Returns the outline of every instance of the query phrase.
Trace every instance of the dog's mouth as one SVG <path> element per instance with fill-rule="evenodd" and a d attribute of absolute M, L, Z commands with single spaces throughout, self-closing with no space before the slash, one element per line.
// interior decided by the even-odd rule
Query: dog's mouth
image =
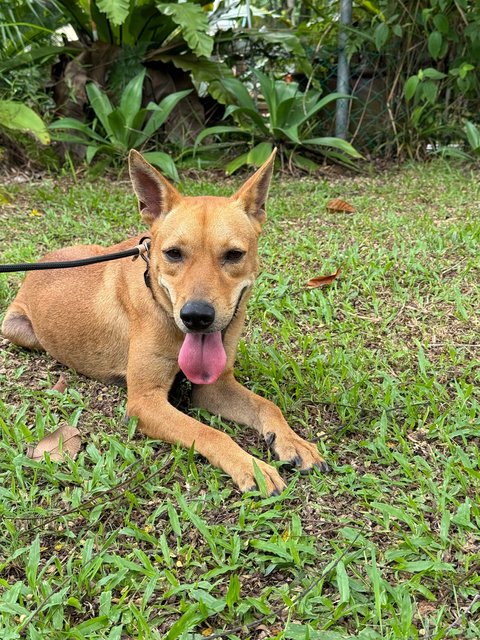
<path fill-rule="evenodd" d="M 223 343 L 223 338 L 233 320 L 236 316 L 242 299 L 248 287 L 244 287 L 239 295 L 234 312 L 227 326 L 221 331 L 217 331 L 209 333 L 186 333 L 178 357 L 178 363 L 180 368 L 189 380 L 195 384 L 212 384 L 218 379 L 225 369 L 227 358 Z"/>
<path fill-rule="evenodd" d="M 178 356 L 178 363 L 180 368 L 189 380 L 195 384 L 211 384 L 215 382 L 223 372 L 226 366 L 227 358 L 223 343 L 222 332 L 220 331 L 209 333 L 189 333 L 185 334 L 184 340 Z"/>

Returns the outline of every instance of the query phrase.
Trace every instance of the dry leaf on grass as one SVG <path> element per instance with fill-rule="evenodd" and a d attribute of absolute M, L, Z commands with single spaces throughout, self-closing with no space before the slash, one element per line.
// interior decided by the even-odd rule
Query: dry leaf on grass
<path fill-rule="evenodd" d="M 344 200 L 340 198 L 336 198 L 328 202 L 326 207 L 327 211 L 334 212 L 340 212 L 353 213 L 355 210 L 353 206 Z"/>
<path fill-rule="evenodd" d="M 57 391 L 62 394 L 66 391 L 68 384 L 67 386 L 67 381 L 63 373 L 61 373 L 56 383 L 51 389 Z"/>
<path fill-rule="evenodd" d="M 333 274 L 324 276 L 320 276 L 313 278 L 307 282 L 306 286 L 310 288 L 316 288 L 326 286 L 330 284 L 337 278 L 340 273 L 340 268 Z"/>
<path fill-rule="evenodd" d="M 81 447 L 80 433 L 77 428 L 67 425 L 62 425 L 53 432 L 43 438 L 36 446 L 30 445 L 27 449 L 27 457 L 36 460 L 43 459 L 45 451 L 49 453 L 51 460 L 60 462 L 64 460 L 65 456 L 64 454 L 68 454 L 73 459 L 75 459 Z"/>

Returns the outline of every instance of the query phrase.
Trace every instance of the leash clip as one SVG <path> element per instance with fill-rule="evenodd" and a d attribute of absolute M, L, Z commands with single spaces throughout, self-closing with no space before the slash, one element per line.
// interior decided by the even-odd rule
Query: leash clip
<path fill-rule="evenodd" d="M 139 255 L 146 263 L 148 268 L 150 260 L 149 257 L 149 251 L 151 238 L 147 237 L 142 237 L 139 242 L 139 244 L 135 247 L 138 251 L 138 255 L 133 256 L 132 261 L 138 260 Z"/>
<path fill-rule="evenodd" d="M 140 256 L 144 260 L 146 264 L 146 268 L 144 274 L 144 280 L 147 287 L 151 289 L 149 269 L 150 266 L 149 251 L 151 239 L 147 236 L 140 238 L 139 244 L 136 247 L 139 253 L 131 259 L 134 261 Z"/>

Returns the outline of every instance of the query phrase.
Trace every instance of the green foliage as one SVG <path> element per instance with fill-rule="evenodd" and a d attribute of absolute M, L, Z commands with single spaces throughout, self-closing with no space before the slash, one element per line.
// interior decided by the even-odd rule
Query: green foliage
<path fill-rule="evenodd" d="M 353 63 L 358 51 L 368 60 L 368 51 L 373 49 L 383 56 L 385 67 L 383 74 L 386 89 L 385 100 L 389 102 L 389 117 L 391 129 L 384 138 L 385 150 L 399 155 L 422 156 L 427 152 L 427 145 L 433 147 L 463 140 L 463 118 L 475 115 L 479 109 L 480 77 L 478 73 L 478 62 L 480 55 L 480 4 L 464 0 L 430 0 L 415 7 L 390 0 L 379 0 L 375 3 L 362 3 L 362 8 L 356 9 L 355 28 L 350 29 L 348 47 Z"/>
<path fill-rule="evenodd" d="M 29 107 L 19 102 L 4 100 L 0 100 L 0 127 L 5 127 L 15 131 L 31 133 L 41 144 L 49 144 L 50 138 L 47 128 L 41 117 L 37 114 Z"/>
<path fill-rule="evenodd" d="M 209 135 L 241 134 L 248 136 L 253 147 L 248 151 L 238 156 L 227 165 L 227 172 L 232 173 L 244 165 L 259 165 L 266 160 L 274 145 L 278 147 L 285 160 L 301 169 L 314 169 L 316 165 L 309 155 L 314 157 L 320 155 L 337 159 L 343 154 L 351 158 L 361 158 L 360 154 L 346 141 L 336 138 L 315 136 L 317 113 L 339 98 L 350 98 L 340 93 L 332 93 L 322 98 L 320 92 L 312 90 L 304 93 L 300 90 L 297 83 L 274 79 L 259 71 L 254 71 L 265 103 L 265 110 L 260 110 L 259 101 L 254 100 L 242 82 L 235 78 L 223 79 L 221 82 L 235 103 L 228 106 L 225 113 L 225 118 L 231 116 L 237 124 L 233 126 L 221 126 L 208 128 L 199 134 L 196 141 L 196 147 Z"/>
<path fill-rule="evenodd" d="M 465 131 L 468 143 L 471 149 L 475 154 L 480 155 L 480 129 L 475 125 L 471 122 L 467 121 L 465 125 Z"/>
<path fill-rule="evenodd" d="M 158 104 L 149 103 L 146 108 L 142 108 L 143 85 L 146 72 L 145 69 L 128 83 L 121 97 L 119 106 L 115 108 L 106 94 L 93 83 L 88 83 L 86 89 L 90 104 L 97 118 L 91 126 L 73 118 L 62 118 L 52 123 L 49 128 L 54 131 L 67 131 L 63 133 L 56 133 L 56 140 L 82 144 L 87 146 L 86 159 L 89 165 L 97 154 L 103 154 L 117 162 L 124 163 L 130 149 L 140 149 L 153 138 L 175 107 L 191 91 L 187 90 L 170 94 Z M 169 155 L 160 151 L 148 152 L 143 154 L 153 164 L 159 167 L 165 174 L 173 179 L 178 181 L 178 174 L 174 163 Z M 70 131 L 78 132 L 77 136 Z"/>
<path fill-rule="evenodd" d="M 208 33 L 209 26 L 206 12 L 202 8 L 200 5 L 188 2 L 182 3 L 160 3 L 156 5 L 159 11 L 165 15 L 170 16 L 175 24 L 179 27 L 183 36 L 191 51 L 198 56 L 204 56 L 208 57 L 212 52 L 213 44 L 213 38 Z"/>

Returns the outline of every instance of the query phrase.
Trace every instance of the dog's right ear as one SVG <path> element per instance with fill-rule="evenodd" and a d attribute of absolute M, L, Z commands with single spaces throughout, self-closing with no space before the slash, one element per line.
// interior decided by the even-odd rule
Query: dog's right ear
<path fill-rule="evenodd" d="M 160 217 L 165 215 L 180 201 L 181 197 L 180 193 L 151 165 L 144 159 L 140 153 L 132 149 L 129 154 L 129 171 L 134 191 L 138 199 L 140 213 L 143 219 L 148 225 L 152 225 L 154 221 Z"/>

